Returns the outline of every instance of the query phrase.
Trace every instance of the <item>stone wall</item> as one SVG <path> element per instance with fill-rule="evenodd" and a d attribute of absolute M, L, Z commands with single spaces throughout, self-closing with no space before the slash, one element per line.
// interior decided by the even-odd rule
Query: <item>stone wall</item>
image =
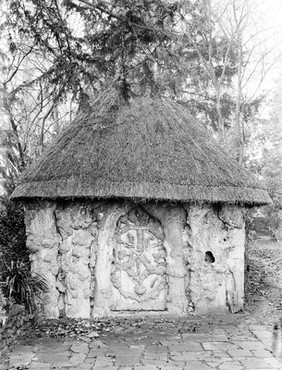
<path fill-rule="evenodd" d="M 60 316 L 90 318 L 91 298 L 93 299 L 94 279 L 94 270 L 97 251 L 97 226 L 96 217 L 93 212 L 93 207 L 86 202 L 73 204 L 67 203 L 58 204 L 46 202 L 30 204 L 26 209 L 27 246 L 31 252 L 32 270 L 44 275 L 49 283 L 49 293 L 44 295 L 43 306 L 46 315 L 51 318 L 56 318 Z"/>
<path fill-rule="evenodd" d="M 39 203 L 40 202 L 31 204 L 26 208 L 25 217 L 27 239 L 26 244 L 30 252 L 31 264 L 32 271 L 43 275 L 49 283 L 49 292 L 44 295 L 43 304 L 45 312 L 47 312 L 49 317 L 54 318 L 59 316 L 59 308 L 58 304 L 59 292 L 57 288 L 57 278 L 59 270 L 58 257 L 60 239 L 55 221 L 55 214 L 54 214 L 56 206 L 54 203 L 45 202 Z"/>
<path fill-rule="evenodd" d="M 10 308 L 9 311 L 6 322 L 4 323 L 3 327 L 0 327 L 0 364 L 1 362 L 1 358 L 6 352 L 11 344 L 13 344 L 19 335 L 28 330 L 32 326 L 32 321 L 35 317 L 27 312 L 23 306 L 16 304 Z"/>
<path fill-rule="evenodd" d="M 154 306 L 171 314 L 186 314 L 193 311 L 200 313 L 222 310 L 234 312 L 242 306 L 244 287 L 244 244 L 245 240 L 244 213 L 241 208 L 233 206 L 189 205 L 183 206 L 164 203 L 147 203 L 140 205 L 128 202 L 108 201 L 97 202 L 85 201 L 54 202 L 32 202 L 26 206 L 27 245 L 30 251 L 33 270 L 44 275 L 49 281 L 49 293 L 44 295 L 43 308 L 47 317 L 56 318 L 60 316 L 87 318 L 104 315 L 116 315 L 121 311 L 144 309 L 153 310 Z"/>
<path fill-rule="evenodd" d="M 244 304 L 244 261 L 245 227 L 244 213 L 241 208 L 234 206 L 215 206 L 213 207 L 204 205 L 202 206 L 187 206 L 187 222 L 184 249 L 187 273 L 190 278 L 186 278 L 186 291 L 189 301 L 189 310 L 199 313 L 214 311 L 229 311 L 233 312 L 239 309 Z"/>

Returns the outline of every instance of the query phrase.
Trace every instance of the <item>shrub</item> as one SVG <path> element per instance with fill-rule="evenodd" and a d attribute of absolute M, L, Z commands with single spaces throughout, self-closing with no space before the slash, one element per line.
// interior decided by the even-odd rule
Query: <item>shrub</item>
<path fill-rule="evenodd" d="M 14 299 L 16 303 L 24 304 L 26 309 L 31 313 L 32 313 L 36 306 L 36 301 L 39 300 L 42 292 L 48 292 L 48 286 L 46 281 L 40 274 L 31 273 L 30 268 L 30 264 L 26 262 L 19 259 L 15 260 L 10 260 L 8 264 L 7 261 L 3 260 L 3 266 L 4 268 L 1 274 L 2 278 L 0 284 L 0 286 L 5 296 L 9 300 Z"/>
<path fill-rule="evenodd" d="M 22 208 L 14 202 L 3 196 L 0 200 L 1 205 L 0 206 L 0 254 L 4 256 L 5 260 L 7 258 L 14 259 L 18 257 L 25 261 L 29 261 L 29 255 L 28 251 L 26 247 L 26 233 L 24 219 L 24 213 Z"/>
<path fill-rule="evenodd" d="M 31 273 L 30 266 L 29 253 L 26 247 L 26 242 L 24 218 L 23 210 L 18 205 L 6 198 L 3 198 L 0 210 L 0 287 L 3 293 L 10 303 L 12 301 L 19 304 L 23 304 L 30 313 L 35 309 L 37 300 L 40 299 L 41 292 L 46 292 L 48 289 L 46 280 L 40 274 Z"/>

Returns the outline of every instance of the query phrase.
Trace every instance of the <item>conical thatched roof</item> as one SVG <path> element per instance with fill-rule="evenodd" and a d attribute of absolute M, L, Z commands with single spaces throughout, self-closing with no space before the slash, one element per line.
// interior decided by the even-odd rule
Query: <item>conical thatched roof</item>
<path fill-rule="evenodd" d="M 194 120 L 182 106 L 169 99 L 157 97 L 152 98 L 148 96 L 135 98 L 126 103 L 121 95 L 113 88 L 100 96 L 94 103 L 92 112 L 87 115 L 77 117 L 74 121 L 36 163 L 31 166 L 21 179 L 20 183 L 12 195 L 12 198 L 72 198 L 76 197 L 107 198 L 119 197 L 126 198 L 163 200 L 224 202 L 258 204 L 270 203 L 270 198 L 257 179 L 228 157 L 224 151 L 212 139 L 206 129 Z"/>

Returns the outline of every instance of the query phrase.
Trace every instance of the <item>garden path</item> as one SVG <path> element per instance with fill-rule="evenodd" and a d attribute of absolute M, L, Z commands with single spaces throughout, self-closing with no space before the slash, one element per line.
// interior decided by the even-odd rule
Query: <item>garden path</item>
<path fill-rule="evenodd" d="M 18 369 L 49 370 L 54 369 L 107 370 L 206 370 L 210 369 L 227 370 L 233 370 L 282 369 L 282 363 L 278 353 L 278 349 L 280 331 L 257 323 L 256 319 L 249 314 L 230 315 L 207 317 L 193 317 L 177 319 L 168 317 L 146 317 L 124 318 L 112 320 L 106 319 L 96 322 L 94 331 L 94 323 L 85 321 L 71 323 L 77 330 L 69 330 L 70 324 L 65 321 L 58 321 L 52 325 L 48 322 L 33 330 L 28 337 L 21 338 L 8 355 L 0 369 Z"/>

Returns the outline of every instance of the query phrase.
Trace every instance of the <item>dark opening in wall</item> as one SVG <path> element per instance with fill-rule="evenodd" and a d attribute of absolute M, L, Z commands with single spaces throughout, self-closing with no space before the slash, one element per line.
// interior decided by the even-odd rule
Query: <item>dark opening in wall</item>
<path fill-rule="evenodd" d="M 215 258 L 212 252 L 211 251 L 207 251 L 205 254 L 205 257 L 204 261 L 209 263 L 213 263 L 215 262 Z"/>

